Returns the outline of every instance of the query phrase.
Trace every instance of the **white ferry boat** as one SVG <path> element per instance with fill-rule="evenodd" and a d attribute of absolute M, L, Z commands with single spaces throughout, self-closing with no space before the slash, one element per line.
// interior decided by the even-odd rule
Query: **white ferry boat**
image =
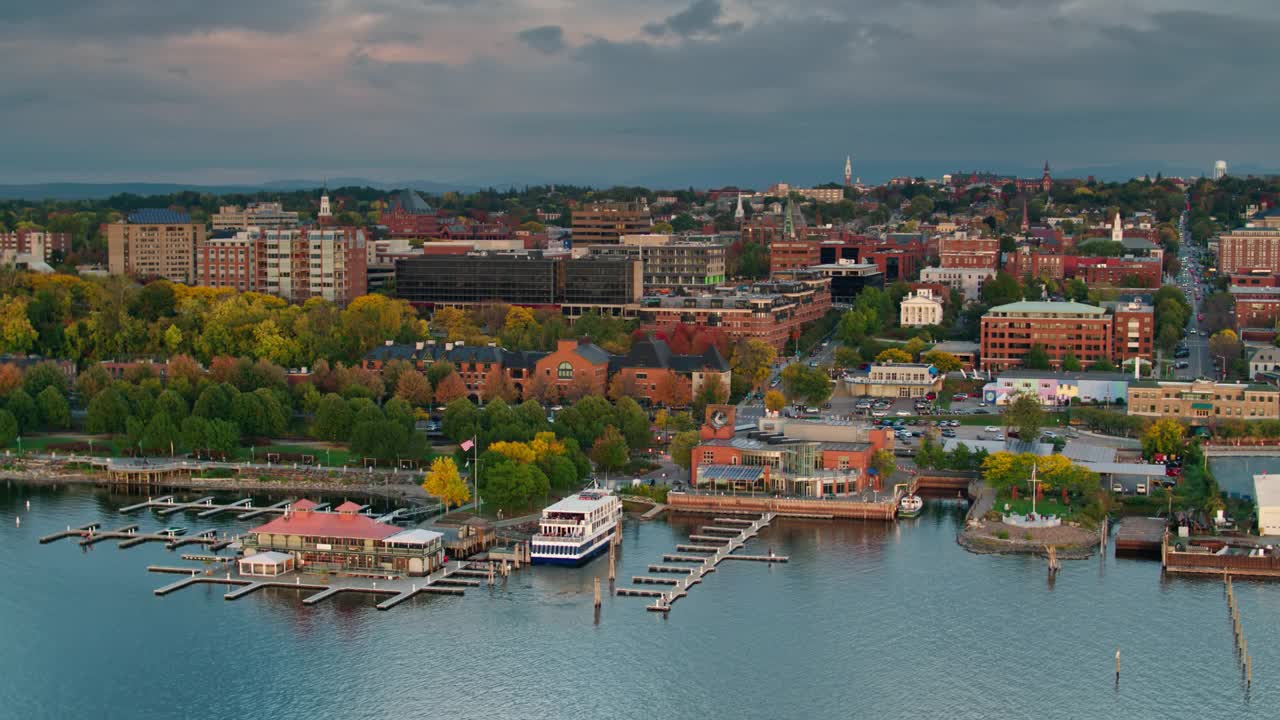
<path fill-rule="evenodd" d="M 574 496 L 563 499 L 544 509 L 538 532 L 532 539 L 530 557 L 533 564 L 546 564 L 579 566 L 605 550 L 622 516 L 622 504 L 618 497 L 606 490 L 587 489 Z"/>

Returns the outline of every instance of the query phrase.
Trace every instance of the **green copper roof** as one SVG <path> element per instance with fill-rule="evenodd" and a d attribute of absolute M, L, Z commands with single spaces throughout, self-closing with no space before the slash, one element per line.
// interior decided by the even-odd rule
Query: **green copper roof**
<path fill-rule="evenodd" d="M 991 308 L 988 312 L 1015 313 L 1068 313 L 1101 315 L 1105 314 L 1105 310 L 1100 307 L 1072 301 L 1056 302 L 1032 301 L 1021 301 Z"/>

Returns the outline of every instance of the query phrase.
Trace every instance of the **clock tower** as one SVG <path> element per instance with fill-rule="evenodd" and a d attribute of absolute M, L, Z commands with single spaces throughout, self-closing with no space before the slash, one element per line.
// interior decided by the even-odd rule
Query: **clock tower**
<path fill-rule="evenodd" d="M 734 435 L 734 431 L 736 415 L 736 406 L 726 404 L 722 405 L 707 405 L 704 423 L 700 431 L 701 440 L 720 439 L 731 439 Z"/>

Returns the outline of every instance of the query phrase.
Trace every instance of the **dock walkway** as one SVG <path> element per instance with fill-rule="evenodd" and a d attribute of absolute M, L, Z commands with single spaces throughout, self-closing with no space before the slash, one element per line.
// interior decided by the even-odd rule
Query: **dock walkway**
<path fill-rule="evenodd" d="M 703 581 L 704 576 L 714 571 L 720 562 L 728 559 L 771 563 L 788 561 L 789 557 L 773 555 L 733 555 L 775 519 L 776 513 L 766 512 L 755 519 L 719 517 L 714 518 L 715 525 L 699 527 L 702 533 L 716 534 L 690 534 L 690 540 L 697 544 L 677 544 L 677 553 L 663 554 L 664 562 L 683 563 L 679 565 L 652 564 L 647 567 L 650 572 L 682 576 L 677 578 L 643 575 L 633 576 L 632 581 L 638 585 L 666 585 L 669 589 L 662 590 L 643 587 L 621 587 L 614 590 L 617 596 L 650 597 L 656 599 L 646 610 L 669 613 L 673 602 L 687 595 L 689 588 Z M 691 552 L 706 553 L 697 555 L 683 554 Z"/>

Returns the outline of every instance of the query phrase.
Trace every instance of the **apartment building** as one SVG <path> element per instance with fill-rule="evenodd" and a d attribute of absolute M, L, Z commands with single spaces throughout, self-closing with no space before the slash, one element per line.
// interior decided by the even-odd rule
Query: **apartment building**
<path fill-rule="evenodd" d="M 1245 227 L 1223 234 L 1218 237 L 1218 271 L 1223 274 L 1243 273 L 1257 271 L 1280 273 L 1280 228 L 1258 227 Z"/>
<path fill-rule="evenodd" d="M 605 202 L 589 204 L 574 209 L 572 213 L 572 240 L 575 245 L 594 244 L 618 244 L 622 235 L 641 234 L 648 233 L 652 227 L 652 220 L 648 204 L 642 200 L 634 202 Z"/>
<path fill-rule="evenodd" d="M 215 230 L 205 241 L 198 244 L 196 250 L 196 274 L 195 283 L 202 286 L 231 288 L 241 292 L 260 292 L 261 260 L 260 250 L 263 245 L 262 230 L 255 228 L 241 230 Z"/>
<path fill-rule="evenodd" d="M 1136 381 L 1129 384 L 1127 404 L 1128 414 L 1156 418 L 1168 417 L 1196 425 L 1203 425 L 1218 420 L 1232 419 L 1245 420 L 1280 419 L 1280 389 L 1273 386 L 1235 383 L 1219 383 L 1207 380 L 1196 380 L 1188 382 L 1166 381 Z"/>
<path fill-rule="evenodd" d="M 667 331 L 680 324 L 704 328 L 720 329 L 732 339 L 755 338 L 769 343 L 779 350 L 784 348 L 788 340 L 798 337 L 803 326 L 822 317 L 831 307 L 829 279 L 810 275 L 803 279 L 755 284 L 748 292 L 728 291 L 696 297 L 647 297 L 641 300 L 639 315 L 642 330 L 650 332 Z"/>
<path fill-rule="evenodd" d="M 998 265 L 1000 251 L 998 238 L 971 237 L 964 233 L 958 233 L 950 237 L 942 238 L 939 242 L 939 250 L 940 266 L 946 268 L 986 268 L 995 269 Z"/>
<path fill-rule="evenodd" d="M 144 280 L 161 278 L 182 283 L 192 283 L 195 279 L 195 248 L 207 238 L 204 223 L 193 223 L 189 215 L 165 209 L 142 209 L 130 213 L 123 221 L 107 224 L 108 256 L 108 269 L 113 274 L 128 275 Z"/>
<path fill-rule="evenodd" d="M 623 235 L 619 245 L 592 245 L 588 251 L 591 256 L 606 257 L 624 257 L 640 261 L 643 275 L 643 286 L 646 292 L 714 287 L 724 282 L 727 276 L 727 245 L 718 241 L 682 241 L 667 235 Z"/>
<path fill-rule="evenodd" d="M 301 303 L 312 297 L 320 297 L 343 306 L 367 292 L 367 251 L 364 231 L 357 228 L 326 227 L 306 229 L 252 229 L 215 232 L 212 237 L 198 244 L 196 283 L 204 286 L 233 288 L 239 291 L 254 291 L 275 295 L 290 302 Z"/>
<path fill-rule="evenodd" d="M 50 262 L 55 252 L 63 256 L 71 251 L 71 237 L 69 233 L 28 230 L 19 230 L 11 232 L 0 232 L 0 262 L 7 264 L 23 261 L 31 261 Z"/>

